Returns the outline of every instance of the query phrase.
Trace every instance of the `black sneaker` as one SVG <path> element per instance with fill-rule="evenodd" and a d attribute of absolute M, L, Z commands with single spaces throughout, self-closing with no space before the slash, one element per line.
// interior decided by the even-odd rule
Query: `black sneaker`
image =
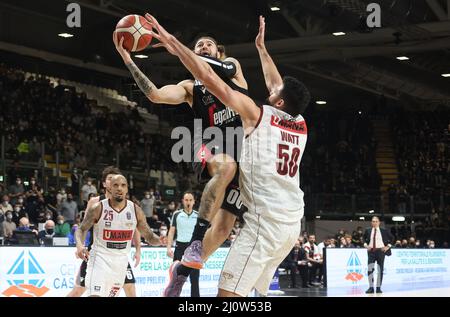
<path fill-rule="evenodd" d="M 381 293 L 379 294 L 384 293 L 382 292 L 380 287 L 377 287 L 376 289 L 376 293 Z"/>
<path fill-rule="evenodd" d="M 366 294 L 373 294 L 374 293 L 374 289 L 375 288 L 371 287 L 367 290 L 366 289 Z"/>

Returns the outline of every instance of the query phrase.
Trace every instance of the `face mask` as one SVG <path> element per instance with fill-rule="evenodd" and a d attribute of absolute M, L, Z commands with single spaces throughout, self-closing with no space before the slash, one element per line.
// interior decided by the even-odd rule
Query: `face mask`
<path fill-rule="evenodd" d="M 92 182 L 88 181 L 87 183 L 89 186 L 92 185 Z"/>
<path fill-rule="evenodd" d="M 53 218 L 49 215 L 47 215 L 46 218 L 48 220 L 52 219 Z"/>
<path fill-rule="evenodd" d="M 9 214 L 5 217 L 9 220 L 11 220 L 13 216 L 10 214 Z"/>
<path fill-rule="evenodd" d="M 46 231 L 49 235 L 53 234 L 54 230 L 55 229 L 47 229 Z"/>
<path fill-rule="evenodd" d="M 8 201 L 4 201 L 2 202 L 3 206 L 7 206 L 8 205 Z"/>
<path fill-rule="evenodd" d="M 150 195 L 145 195 L 146 200 L 147 199 L 150 199 Z"/>
<path fill-rule="evenodd" d="M 35 185 L 33 184 L 37 183 L 35 181 L 31 181 L 31 184 Z"/>
<path fill-rule="evenodd" d="M 16 184 L 19 185 L 21 184 L 21 181 L 16 181 Z"/>
<path fill-rule="evenodd" d="M 150 192 L 150 195 L 153 195 L 154 193 L 155 192 Z"/>
<path fill-rule="evenodd" d="M 434 244 L 430 244 L 429 248 L 430 247 L 431 248 L 435 248 L 435 245 Z"/>
<path fill-rule="evenodd" d="M 19 204 L 22 204 L 23 203 L 23 199 L 21 198 L 19 199 L 18 200 Z"/>
<path fill-rule="evenodd" d="M 63 189 L 61 192 L 62 195 L 65 195 L 65 191 Z"/>
<path fill-rule="evenodd" d="M 166 236 L 167 232 L 167 230 L 161 230 L 160 233 L 162 236 Z"/>
<path fill-rule="evenodd" d="M 62 225 L 64 222 L 61 220 L 60 219 L 57 223 L 60 225 Z"/>
<path fill-rule="evenodd" d="M 19 207 L 15 207 L 14 210 L 16 212 L 18 212 L 22 209 Z"/>

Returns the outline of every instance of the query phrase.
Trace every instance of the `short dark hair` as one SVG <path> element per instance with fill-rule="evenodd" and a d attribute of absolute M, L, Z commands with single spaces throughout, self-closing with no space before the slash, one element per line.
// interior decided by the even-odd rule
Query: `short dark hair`
<path fill-rule="evenodd" d="M 114 166 L 108 166 L 104 168 L 102 172 L 102 183 L 106 181 L 107 176 L 111 174 L 114 175 L 122 175 L 122 173 L 119 168 L 118 168 Z"/>
<path fill-rule="evenodd" d="M 185 195 L 189 194 L 193 196 L 193 197 L 195 201 L 195 196 L 193 192 L 189 191 L 185 191 L 182 196 L 182 199 L 184 199 Z"/>
<path fill-rule="evenodd" d="M 199 40 L 203 38 L 206 39 L 212 40 L 216 45 L 218 48 L 219 46 L 218 42 L 213 36 L 206 34 L 200 34 L 202 35 L 198 35 L 193 42 L 192 46 L 193 46 L 194 49 L 195 47 L 195 46 Z"/>
<path fill-rule="evenodd" d="M 284 107 L 285 112 L 293 116 L 304 113 L 310 101 L 311 97 L 309 91 L 304 84 L 294 77 L 288 76 L 283 77 L 283 88 L 281 92 L 281 97 L 284 101 L 285 106 Z"/>

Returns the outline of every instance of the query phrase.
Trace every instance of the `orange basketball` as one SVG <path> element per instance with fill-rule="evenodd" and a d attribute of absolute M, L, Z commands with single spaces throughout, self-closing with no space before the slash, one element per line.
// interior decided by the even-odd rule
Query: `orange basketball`
<path fill-rule="evenodd" d="M 133 52 L 140 51 L 146 48 L 150 43 L 152 39 L 151 31 L 152 27 L 149 23 L 143 16 L 137 15 L 129 15 L 124 17 L 117 23 L 116 28 L 117 37 L 119 41 L 124 37 L 123 45 L 126 50 Z"/>

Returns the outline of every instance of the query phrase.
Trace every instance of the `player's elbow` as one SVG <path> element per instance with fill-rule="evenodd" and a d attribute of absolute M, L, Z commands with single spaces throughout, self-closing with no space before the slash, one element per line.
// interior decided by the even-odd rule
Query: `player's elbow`
<path fill-rule="evenodd" d="M 145 96 L 153 103 L 160 104 L 158 103 L 163 103 L 161 96 L 158 90 L 153 90 Z"/>

